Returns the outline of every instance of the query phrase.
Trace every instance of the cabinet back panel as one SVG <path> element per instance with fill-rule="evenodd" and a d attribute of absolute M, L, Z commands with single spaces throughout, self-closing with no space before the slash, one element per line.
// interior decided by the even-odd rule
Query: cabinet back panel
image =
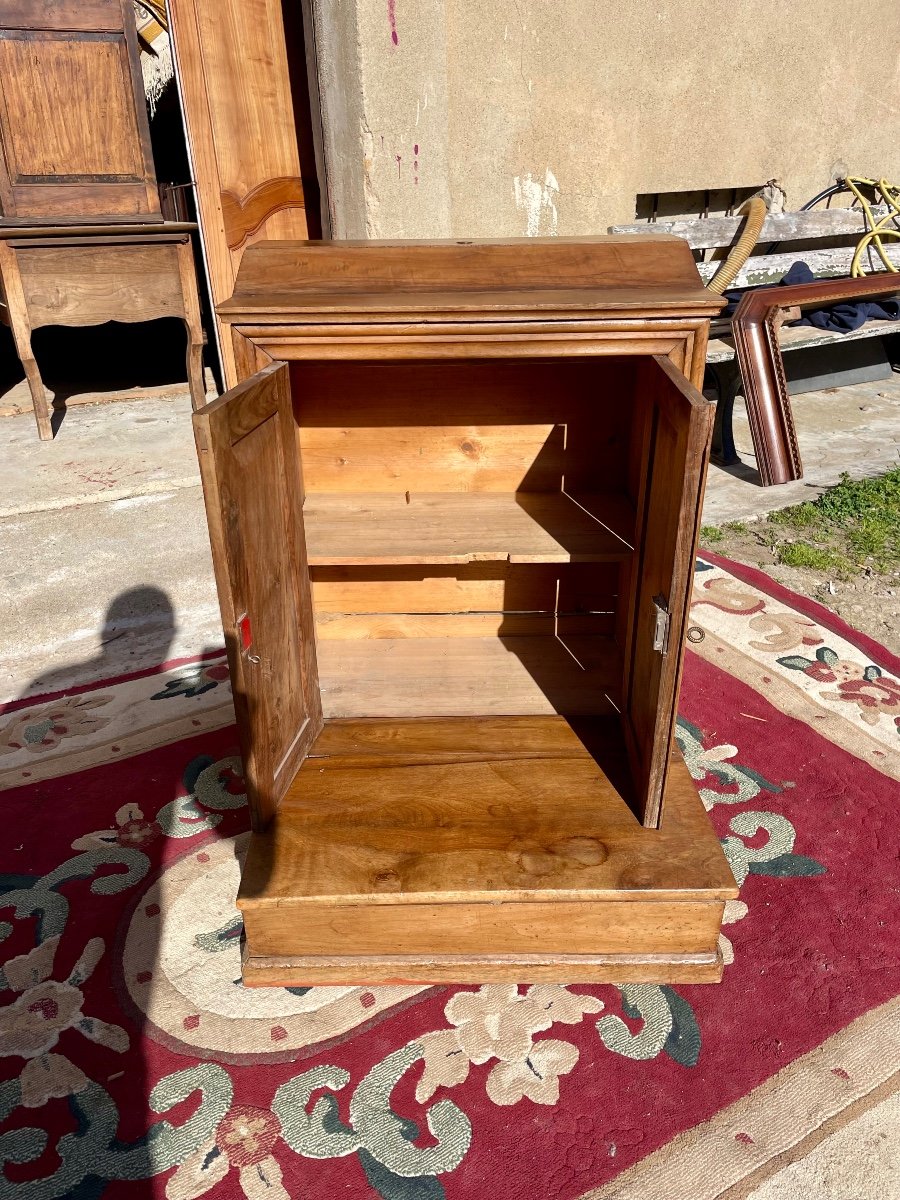
<path fill-rule="evenodd" d="M 626 359 L 600 358 L 592 360 L 513 362 L 488 361 L 392 363 L 292 362 L 292 388 L 307 492 L 561 491 L 627 490 L 634 366 Z"/>
<path fill-rule="evenodd" d="M 613 634 L 619 584 L 619 564 L 569 564 L 562 567 L 512 565 L 505 563 L 476 563 L 460 567 L 398 568 L 325 567 L 311 569 L 317 636 L 323 638 L 474 636 L 555 632 Z"/>
<path fill-rule="evenodd" d="M 600 637 L 560 637 L 531 636 L 369 639 L 318 639 L 317 652 L 323 714 L 327 718 L 505 715 L 610 715 L 619 708 L 621 660 L 612 639 Z"/>

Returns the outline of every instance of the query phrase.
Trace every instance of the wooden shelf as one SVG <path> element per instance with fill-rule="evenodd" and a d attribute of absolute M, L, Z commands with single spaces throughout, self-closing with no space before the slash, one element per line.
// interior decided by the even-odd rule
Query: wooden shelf
<path fill-rule="evenodd" d="M 650 839 L 632 815 L 619 788 L 628 776 L 620 732 L 614 719 L 571 723 L 559 717 L 489 719 L 481 716 L 452 720 L 328 721 L 284 799 L 272 827 L 252 839 L 238 900 L 248 933 L 247 982 L 395 980 L 486 980 L 497 968 L 522 963 L 522 978 L 540 978 L 564 960 L 590 978 L 659 978 L 713 979 L 721 971 L 716 949 L 721 906 L 737 889 L 682 761 L 674 762 L 665 824 Z M 334 958 L 336 945 L 347 958 L 343 965 Z"/>
<path fill-rule="evenodd" d="M 625 496 L 593 494 L 576 499 L 563 492 L 450 492 L 444 493 L 312 493 L 305 498 L 304 517 L 310 566 L 391 564 L 398 565 L 441 565 L 477 562 L 550 563 L 618 561 L 631 556 L 635 512 Z"/>
<path fill-rule="evenodd" d="M 323 710 L 326 717 L 465 716 L 475 713 L 488 715 L 609 714 L 616 711 L 622 664 L 612 638 L 593 636 L 567 637 L 564 641 L 552 636 L 512 636 L 508 637 L 425 637 L 319 640 L 317 650 Z"/>

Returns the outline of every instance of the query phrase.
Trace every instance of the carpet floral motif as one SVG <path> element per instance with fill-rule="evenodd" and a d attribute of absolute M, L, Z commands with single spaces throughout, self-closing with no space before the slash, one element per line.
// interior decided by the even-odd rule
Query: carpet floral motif
<path fill-rule="evenodd" d="M 0 1011 L 0 1055 L 19 1063 L 17 1075 L 0 1086 L 0 1122 L 22 1107 L 33 1111 L 65 1098 L 79 1119 L 79 1137 L 62 1136 L 54 1148 L 60 1160 L 55 1172 L 21 1188 L 22 1197 L 89 1196 L 98 1180 L 135 1179 L 176 1168 L 165 1185 L 170 1200 L 190 1200 L 209 1191 L 232 1173 L 249 1199 L 289 1197 L 283 1182 L 284 1153 L 320 1160 L 356 1155 L 372 1189 L 388 1200 L 431 1200 L 444 1194 L 440 1180 L 457 1170 L 472 1146 L 473 1121 L 452 1095 L 477 1070 L 488 1101 L 501 1108 L 555 1105 L 578 1067 L 580 1050 L 563 1032 L 590 1019 L 606 1052 L 643 1063 L 665 1054 L 686 1071 L 697 1064 L 703 1037 L 691 1004 L 676 988 L 634 984 L 585 990 L 553 984 L 487 986 L 455 991 L 443 1004 L 444 1025 L 418 1034 L 358 1077 L 335 1063 L 323 1062 L 273 1087 L 268 1108 L 234 1101 L 242 1067 L 210 1045 L 205 1051 L 223 1061 L 201 1063 L 166 1075 L 155 1084 L 149 1102 L 162 1115 L 199 1092 L 199 1107 L 181 1126 L 160 1119 L 133 1145 L 117 1139 L 118 1109 L 110 1093 L 74 1051 L 76 1034 L 121 1053 L 130 1045 L 127 1030 L 84 1014 L 81 989 L 105 951 L 101 939 L 90 939 L 64 978 L 53 966 L 66 949 L 70 910 L 61 885 L 81 878 L 93 893 L 112 898 L 137 887 L 151 866 L 146 850 L 160 840 L 186 843 L 186 851 L 173 859 L 169 871 L 208 855 L 209 837 L 226 816 L 246 806 L 238 759 L 193 759 L 183 773 L 186 794 L 161 807 L 151 820 L 132 802 L 117 809 L 114 825 L 74 839 L 75 856 L 38 880 L 7 880 L 3 903 L 19 921 L 42 913 L 42 935 L 32 950 L 9 960 L 0 979 L 7 1001 Z M 740 764 L 736 746 L 706 744 L 698 728 L 681 721 L 678 740 L 708 809 L 741 807 L 728 821 L 723 846 L 739 884 L 751 873 L 801 877 L 822 873 L 825 866 L 795 851 L 796 830 L 775 808 L 745 807 L 763 796 L 773 802 L 784 789 Z M 220 929 L 194 931 L 194 949 L 201 959 L 232 955 L 225 978 L 236 972 L 240 926 L 232 916 Z M 8 1162 L 25 1163 L 44 1154 L 47 1136 L 40 1123 L 0 1135 L 0 1153 Z M 392 1108 L 392 1093 L 410 1076 L 422 1118 L 413 1120 Z M 208 977 L 212 994 L 197 997 L 196 1030 L 221 1003 L 222 973 Z M 266 989 L 267 1001 L 297 1002 L 308 993 L 357 990 Z M 732 904 L 731 921 L 747 915 L 745 903 Z M 233 859 L 233 838 L 216 842 Z M 240 1004 L 239 975 L 227 984 Z M 150 904 L 152 914 L 165 923 L 167 911 Z M 618 991 L 621 1015 L 607 1008 Z M 5 923 L 0 936 L 9 937 L 14 926 Z M 223 904 L 233 912 L 233 890 Z"/>
<path fill-rule="evenodd" d="M 897 680 L 885 660 L 783 598 L 711 561 L 698 563 L 693 643 L 677 740 L 742 892 L 726 906 L 721 987 L 510 985 L 445 988 L 243 988 L 240 979 L 240 921 L 234 901 L 247 834 L 246 794 L 231 731 L 222 729 L 230 691 L 219 659 L 96 689 L 77 697 L 20 705 L 0 718 L 0 740 L 22 832 L 5 850 L 0 898 L 0 1192 L 24 1200 L 126 1200 L 151 1185 L 172 1200 L 277 1200 L 345 1194 L 407 1200 L 522 1195 L 523 1179 L 539 1179 L 535 1194 L 572 1200 L 776 1074 L 785 1062 L 893 994 L 881 898 L 891 886 L 885 831 L 894 827 L 885 792 L 897 762 Z M 751 1147 L 752 1137 L 737 1126 L 734 1145 Z M 77 721 L 98 722 L 91 733 L 74 733 Z"/>
<path fill-rule="evenodd" d="M 108 724 L 108 719 L 97 711 L 110 703 L 113 697 L 101 695 L 83 695 L 61 699 L 18 714 L 0 728 L 0 756 L 23 750 L 33 755 L 40 755 L 57 748 L 64 739 L 94 734 Z"/>
<path fill-rule="evenodd" d="M 801 715 L 805 701 L 811 699 L 827 715 L 849 719 L 831 722 L 831 728 L 846 748 L 864 758 L 877 768 L 900 779 L 900 766 L 895 752 L 900 731 L 900 679 L 872 661 L 853 642 L 818 625 L 816 621 L 712 561 L 697 560 L 691 616 L 698 634 L 693 647 L 702 657 L 748 681 L 786 714 Z"/>

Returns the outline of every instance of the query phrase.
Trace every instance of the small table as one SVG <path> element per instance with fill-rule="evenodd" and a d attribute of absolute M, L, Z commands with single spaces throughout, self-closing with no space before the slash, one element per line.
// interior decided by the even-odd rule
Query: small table
<path fill-rule="evenodd" d="M 187 375 L 194 410 L 205 404 L 202 356 L 204 342 L 191 239 L 196 224 L 171 222 L 154 225 L 21 227 L 0 225 L 0 320 L 9 323 L 32 396 L 40 440 L 53 439 L 52 412 L 31 345 L 32 330 L 51 325 L 86 326 L 115 321 L 132 323 L 173 316 L 184 321 L 187 333 Z"/>

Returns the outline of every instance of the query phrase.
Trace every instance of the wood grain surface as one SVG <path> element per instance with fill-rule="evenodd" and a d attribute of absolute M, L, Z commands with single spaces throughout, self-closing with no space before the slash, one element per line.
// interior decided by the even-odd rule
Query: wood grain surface
<path fill-rule="evenodd" d="M 408 958 L 408 979 L 446 955 L 490 959 L 499 978 L 515 978 L 529 956 L 574 955 L 597 956 L 657 954 L 673 960 L 694 955 L 713 966 L 722 903 L 737 890 L 683 763 L 673 768 L 666 822 L 659 833 L 648 837 L 626 805 L 628 770 L 615 721 L 568 722 L 560 718 L 472 719 L 457 720 L 327 722 L 269 830 L 253 838 L 239 895 L 251 957 L 339 955 L 382 956 L 396 965 L 399 946 Z M 558 979 L 574 964 L 558 962 Z"/>
<path fill-rule="evenodd" d="M 254 956 L 246 945 L 241 963 L 244 987 L 290 987 L 320 985 L 373 985 L 522 983 L 550 982 L 565 983 L 623 984 L 630 982 L 661 984 L 685 984 L 718 983 L 724 970 L 721 955 L 715 952 L 659 954 L 597 954 L 581 955 L 561 953 L 504 955 L 431 955 L 426 959 L 396 954 L 343 956 Z"/>
<path fill-rule="evenodd" d="M 617 358 L 565 361 L 488 361 L 477 359 L 447 362 L 291 363 L 291 380 L 308 492 L 381 492 L 394 494 L 448 492 L 522 492 L 613 493 L 625 490 L 634 383 L 634 362 Z"/>
<path fill-rule="evenodd" d="M 692 583 L 706 469 L 714 415 L 713 407 L 667 359 L 646 359 L 639 370 L 639 394 L 645 398 L 652 419 L 640 539 L 641 550 L 632 609 L 633 630 L 628 642 L 630 658 L 625 664 L 625 728 L 645 826 L 653 829 L 659 822 L 673 735 L 683 654 L 684 630 Z M 667 619 L 664 648 L 655 646 L 660 605 Z"/>
<path fill-rule="evenodd" d="M 171 31 L 190 158 L 197 191 L 199 217 L 214 306 L 231 296 L 244 247 L 255 238 L 295 238 L 308 236 L 284 15 L 280 0 L 169 0 Z M 229 387 L 241 378 L 227 331 L 221 330 L 223 369 Z"/>
<path fill-rule="evenodd" d="M 218 590 L 252 817 L 255 828 L 269 821 L 322 725 L 302 512 L 303 484 L 286 367 L 272 365 L 255 378 L 196 412 L 193 416 Z"/>
<path fill-rule="evenodd" d="M 301 521 L 309 538 L 311 601 L 292 606 L 304 645 L 314 620 L 324 727 L 252 840 L 239 898 L 247 936 L 246 981 L 279 986 L 313 982 L 509 980 L 712 980 L 722 971 L 716 943 L 726 900 L 737 893 L 732 875 L 672 737 L 682 653 L 681 641 L 712 411 L 681 371 L 700 381 L 707 319 L 722 302 L 700 288 L 690 250 L 681 239 L 624 239 L 495 244 L 256 243 L 245 251 L 233 301 L 220 307 L 248 372 L 268 355 L 289 360 L 293 415 L 307 498 Z M 259 589 L 285 586 L 269 532 L 260 559 L 250 567 Z M 669 613 L 669 645 L 654 645 L 656 601 Z M 228 437 L 259 437 L 252 406 Z M 275 622 L 286 643 L 288 604 Z M 289 680 L 272 685 L 283 701 Z"/>
<path fill-rule="evenodd" d="M 504 636 L 468 637 L 449 634 L 445 638 L 416 637 L 320 640 L 318 648 L 319 675 L 323 712 L 327 717 L 462 716 L 475 712 L 489 715 L 614 713 L 620 700 L 621 661 L 614 642 L 610 638 L 586 636 Z"/>
<path fill-rule="evenodd" d="M 130 0 L 89 0 L 84 4 L 17 0 L 0 6 L 0 214 L 9 223 L 72 220 L 105 222 L 161 220 L 139 57 L 134 14 Z"/>
<path fill-rule="evenodd" d="M 613 495 L 569 496 L 564 493 L 407 493 L 403 495 L 376 493 L 307 494 L 304 510 L 310 565 L 369 565 L 383 561 L 398 565 L 468 563 L 472 562 L 549 563 L 617 561 L 632 554 L 634 515 L 626 497 Z"/>

